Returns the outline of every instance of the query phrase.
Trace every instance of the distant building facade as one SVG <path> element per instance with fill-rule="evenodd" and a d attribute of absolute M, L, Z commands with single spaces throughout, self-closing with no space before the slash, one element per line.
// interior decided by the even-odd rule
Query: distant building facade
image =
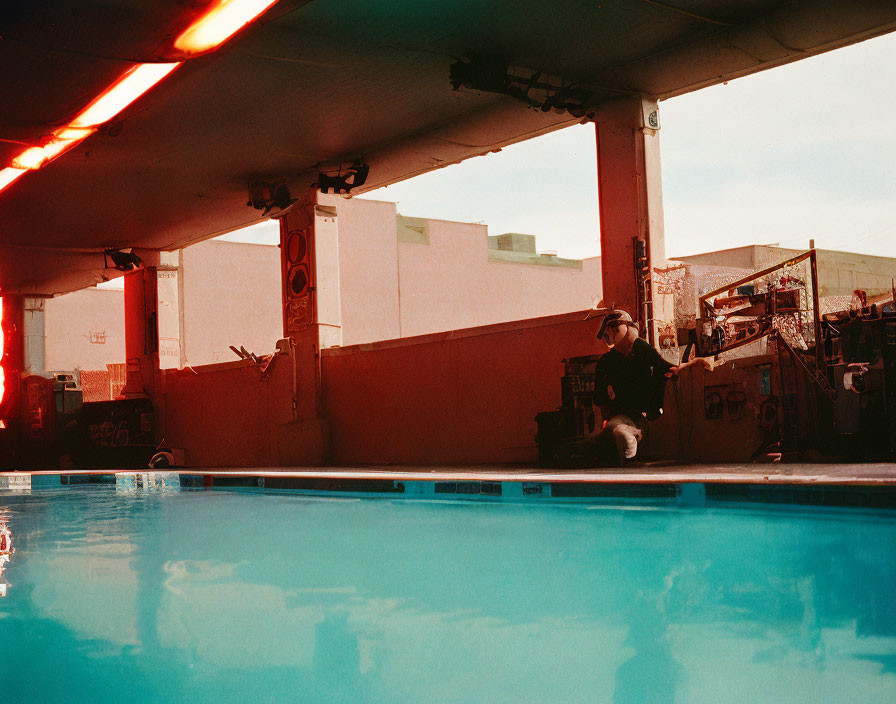
<path fill-rule="evenodd" d="M 831 250 L 817 249 L 819 295 L 826 298 L 851 296 L 855 290 L 863 290 L 871 297 L 890 291 L 896 274 L 896 262 L 893 258 Z M 769 245 L 751 245 L 742 247 L 675 258 L 676 260 L 687 264 L 737 269 L 747 271 L 760 270 L 794 257 L 805 251 Z"/>
<path fill-rule="evenodd" d="M 336 220 L 338 235 L 338 271 L 321 273 L 338 277 L 342 307 L 337 320 L 323 322 L 339 329 L 332 344 L 350 345 L 550 315 L 594 307 L 601 299 L 600 258 L 573 260 L 536 252 L 535 236 L 515 233 L 489 236 L 486 225 L 408 217 L 398 214 L 394 203 L 357 199 L 327 198 L 324 213 Z M 230 345 L 258 354 L 271 353 L 282 334 L 280 254 L 278 246 L 210 240 L 167 255 L 168 266 L 159 270 L 159 349 L 162 368 L 205 365 L 237 359 Z M 91 288 L 43 301 L 43 370 L 99 370 L 125 361 L 123 291 Z"/>
<path fill-rule="evenodd" d="M 392 202 L 325 197 L 320 211 L 336 225 L 338 257 L 336 270 L 321 273 L 339 280 L 341 308 L 332 320 L 321 320 L 335 329 L 330 344 L 346 346 L 564 313 L 594 307 L 601 301 L 600 257 L 574 260 L 536 252 L 535 236 L 513 233 L 489 236 L 486 225 L 402 216 Z M 204 365 L 236 360 L 231 345 L 258 354 L 271 353 L 282 334 L 280 259 L 278 246 L 210 240 L 167 255 L 159 276 L 159 347 L 162 368 Z M 33 303 L 27 344 L 34 371 L 102 370 L 125 363 L 123 291 L 93 288 Z M 683 301 L 692 309 L 695 302 L 676 294 L 683 273 L 693 279 L 694 295 L 797 255 L 799 251 L 761 244 L 677 258 L 654 272 L 659 285 L 653 305 L 657 319 L 671 322 L 681 317 Z M 819 286 L 823 311 L 847 306 L 854 290 L 861 289 L 873 296 L 890 290 L 896 273 L 896 259 L 818 249 Z"/>

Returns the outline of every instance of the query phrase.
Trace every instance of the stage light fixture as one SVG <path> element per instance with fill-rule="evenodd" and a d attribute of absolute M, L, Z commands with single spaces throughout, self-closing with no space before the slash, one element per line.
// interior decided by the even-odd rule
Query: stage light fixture
<path fill-rule="evenodd" d="M 352 189 L 361 187 L 366 181 L 371 167 L 360 158 L 356 158 L 348 165 L 340 163 L 337 168 L 328 168 L 322 164 L 317 164 L 318 178 L 314 186 L 318 187 L 322 193 L 349 194 Z M 336 171 L 336 173 L 327 173 L 327 171 Z"/>
<path fill-rule="evenodd" d="M 249 183 L 249 200 L 246 205 L 263 211 L 262 215 L 266 215 L 275 207 L 282 211 L 286 210 L 298 200 L 292 197 L 285 179 L 274 182 L 254 181 Z"/>
<path fill-rule="evenodd" d="M 119 249 L 109 248 L 104 251 L 104 264 L 105 268 L 109 268 L 109 264 L 108 260 L 111 259 L 114 268 L 120 271 L 132 271 L 138 269 L 143 263 L 141 258 L 133 252 L 131 248 L 117 250 Z"/>

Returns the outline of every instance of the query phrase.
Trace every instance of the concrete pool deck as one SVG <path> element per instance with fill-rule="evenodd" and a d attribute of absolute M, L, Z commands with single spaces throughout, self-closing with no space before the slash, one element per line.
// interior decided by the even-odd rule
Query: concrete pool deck
<path fill-rule="evenodd" d="M 467 481 L 620 484 L 679 484 L 686 483 L 845 486 L 896 486 L 896 463 L 882 463 L 704 464 L 663 464 L 642 465 L 631 469 L 599 468 L 562 470 L 520 466 L 439 466 L 427 467 L 405 466 L 311 467 L 263 467 L 177 468 L 157 471 L 175 471 L 182 474 L 229 477 L 259 476 L 316 480 Z M 30 474 L 62 474 L 71 475 L 145 472 L 150 470 L 91 469 L 30 471 Z"/>

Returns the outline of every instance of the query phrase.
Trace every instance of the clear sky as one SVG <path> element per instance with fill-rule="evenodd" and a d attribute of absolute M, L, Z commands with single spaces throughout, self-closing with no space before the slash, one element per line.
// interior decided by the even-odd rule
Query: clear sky
<path fill-rule="evenodd" d="M 660 133 L 667 256 L 671 257 L 753 243 L 776 243 L 800 249 L 813 237 L 818 247 L 896 256 L 896 33 L 865 42 L 660 103 Z M 519 232 L 537 235 L 537 248 L 576 258 L 599 255 L 594 127 L 581 124 L 360 196 L 396 202 L 404 215 L 486 223 L 490 233 Z M 276 241 L 276 227 L 261 225 L 244 234 L 233 233 L 226 238 Z"/>

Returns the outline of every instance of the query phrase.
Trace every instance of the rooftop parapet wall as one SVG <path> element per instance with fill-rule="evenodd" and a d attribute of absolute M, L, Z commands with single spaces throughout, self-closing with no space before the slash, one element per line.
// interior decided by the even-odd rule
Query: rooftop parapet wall
<path fill-rule="evenodd" d="M 295 422 L 290 409 L 292 369 L 288 355 L 275 359 L 267 376 L 254 364 L 243 360 L 191 370 L 165 371 L 164 436 L 168 444 L 186 449 L 190 466 L 321 466 L 326 445 L 328 464 L 461 465 L 517 463 L 533 465 L 537 457 L 535 414 L 560 407 L 564 358 L 596 354 L 605 348 L 595 339 L 602 315 L 591 310 L 534 319 L 321 351 L 324 419 Z M 759 417 L 764 404 L 780 397 L 773 357 L 734 361 L 710 374 L 691 368 L 667 386 L 665 414 L 651 425 L 649 451 L 656 457 L 697 461 L 746 461 L 764 440 Z M 708 399 L 717 397 L 727 402 L 740 397 L 742 405 L 725 404 L 722 416 L 710 417 Z M 762 396 L 762 368 L 767 368 L 771 385 Z M 300 377 L 299 393 L 308 392 Z"/>
<path fill-rule="evenodd" d="M 273 360 L 265 375 L 254 362 L 242 360 L 189 369 L 163 371 L 164 393 L 160 432 L 168 445 L 184 449 L 191 467 L 230 466 L 252 467 L 320 465 L 323 461 L 326 438 L 326 424 L 319 420 L 295 420 L 292 410 L 292 364 L 290 356 L 282 356 Z M 300 392 L 308 393 L 307 387 L 303 384 Z"/>
<path fill-rule="evenodd" d="M 552 253 L 534 253 L 497 250 L 489 248 L 488 253 L 488 262 L 496 262 L 553 267 L 577 270 L 581 271 L 583 267 L 583 260 L 577 260 L 561 258 Z M 594 259 L 599 261 L 598 257 Z"/>
<path fill-rule="evenodd" d="M 536 247 L 536 237 L 533 235 L 517 233 L 505 233 L 497 236 L 488 236 L 488 260 L 495 262 L 507 262 L 507 263 L 562 267 L 581 270 L 583 266 L 583 260 L 560 258 L 554 253 L 538 253 Z"/>
<path fill-rule="evenodd" d="M 589 310 L 568 314 L 322 351 L 324 406 L 330 424 L 332 461 L 337 464 L 364 463 L 422 464 L 533 463 L 536 457 L 534 414 L 559 406 L 563 357 L 593 354 L 597 346 L 595 335 L 602 317 Z"/>
<path fill-rule="evenodd" d="M 534 463 L 537 456 L 535 414 L 560 407 L 563 359 L 606 351 L 594 338 L 602 316 L 593 310 L 322 351 L 324 405 L 330 429 L 331 462 L 342 465 L 356 463 L 430 465 L 445 464 Z M 773 373 L 769 393 L 762 396 L 760 380 L 762 366 L 775 364 L 770 357 L 732 361 L 711 374 L 691 367 L 666 387 L 665 414 L 651 425 L 648 452 L 660 458 L 712 461 L 746 461 L 764 440 L 758 418 L 763 403 L 781 395 Z M 744 404 L 732 412 L 730 403 L 720 418 L 710 417 L 706 398 L 715 394 L 724 400 L 742 397 Z"/>

